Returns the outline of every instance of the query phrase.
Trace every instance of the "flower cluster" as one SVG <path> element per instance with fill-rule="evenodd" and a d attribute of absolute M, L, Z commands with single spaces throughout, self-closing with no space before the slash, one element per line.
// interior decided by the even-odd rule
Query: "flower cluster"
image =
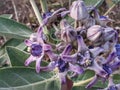
<path fill-rule="evenodd" d="M 52 13 L 48 14 L 44 14 L 43 24 L 39 27 L 38 31 L 30 36 L 30 39 L 25 40 L 25 43 L 30 49 L 31 56 L 25 61 L 25 66 L 28 66 L 31 62 L 36 61 L 36 70 L 39 74 L 40 70 L 45 71 L 49 71 L 53 70 L 57 68 L 59 72 L 58 74 L 62 83 L 65 83 L 68 72 L 72 72 L 71 78 L 72 77 L 77 76 L 83 74 L 87 70 L 91 70 L 95 72 L 95 74 L 94 79 L 85 87 L 88 88 L 92 87 L 100 78 L 104 83 L 107 79 L 109 83 L 108 85 L 109 86 L 102 90 L 118 90 L 120 89 L 120 85 L 119 84 L 115 85 L 113 82 L 112 77 L 120 67 L 120 44 L 117 43 L 118 35 L 118 34 L 114 28 L 107 26 L 108 22 L 114 21 L 108 17 L 104 16 L 100 16 L 95 7 L 91 8 L 92 14 L 88 12 L 90 11 L 82 0 L 78 0 L 73 2 L 69 10 L 62 8 Z M 55 33 L 54 32 L 55 37 L 59 39 L 60 42 L 56 45 L 55 44 L 53 49 L 53 44 L 49 43 L 45 37 L 46 37 L 43 32 L 43 28 L 54 16 L 58 16 L 62 18 L 59 25 L 57 26 L 60 26 L 60 29 L 57 29 Z M 68 21 L 64 18 L 67 14 L 77 22 L 77 25 L 74 27 L 68 23 Z M 42 67 L 40 65 L 41 61 L 46 59 L 46 54 L 49 58 L 49 62 L 48 66 Z M 54 26 L 54 22 L 50 22 L 53 24 Z M 56 33 L 56 32 L 60 32 L 57 34 Z M 60 36 L 58 38 L 59 33 Z M 101 90 L 103 89 L 98 89 Z"/>

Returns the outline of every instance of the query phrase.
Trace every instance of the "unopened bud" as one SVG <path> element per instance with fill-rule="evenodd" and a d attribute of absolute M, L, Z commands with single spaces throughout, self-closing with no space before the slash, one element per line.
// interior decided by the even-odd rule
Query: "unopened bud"
<path fill-rule="evenodd" d="M 76 33 L 74 29 L 70 24 L 69 26 L 69 24 L 65 19 L 60 22 L 61 34 L 61 40 L 63 40 L 65 42 L 73 42 L 71 41 L 75 40 L 76 36 Z"/>
<path fill-rule="evenodd" d="M 103 28 L 102 27 L 98 25 L 95 25 L 91 27 L 87 30 L 87 38 L 92 41 L 96 41 L 98 38 L 99 40 L 99 38 L 102 33 Z"/>
<path fill-rule="evenodd" d="M 70 15 L 73 19 L 82 21 L 83 20 L 89 17 L 89 15 L 87 9 L 83 0 L 77 0 L 79 1 L 74 1 L 72 4 L 72 5 L 70 9 Z"/>

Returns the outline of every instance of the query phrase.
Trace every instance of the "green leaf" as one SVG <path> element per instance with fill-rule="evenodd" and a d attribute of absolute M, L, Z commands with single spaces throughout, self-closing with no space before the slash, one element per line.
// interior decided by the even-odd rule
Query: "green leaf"
<path fill-rule="evenodd" d="M 12 46 L 20 48 L 17 46 L 19 46 L 22 42 L 23 44 L 23 40 L 19 39 L 17 39 L 11 38 L 13 39 L 9 39 L 0 49 L 0 55 L 3 55 L 5 52 L 5 47 L 8 46 Z M 24 50 L 21 48 L 19 49 L 21 49 Z"/>
<path fill-rule="evenodd" d="M 24 63 L 25 61 L 29 56 L 28 52 L 27 54 L 26 52 L 14 47 L 10 47 L 10 46 L 6 48 L 7 53 L 10 59 L 12 67 L 13 66 L 24 66 Z M 44 66 L 48 64 L 47 62 L 43 61 L 41 64 L 41 66 Z M 31 62 L 30 67 L 35 67 L 35 62 L 33 63 L 32 64 Z"/>
<path fill-rule="evenodd" d="M 0 17 L 11 19 L 13 15 L 11 14 L 4 14 L 0 15 Z"/>
<path fill-rule="evenodd" d="M 22 43 L 24 40 L 12 38 L 13 39 L 8 40 L 1 48 L 5 48 L 7 46 L 14 46 L 15 47 Z"/>
<path fill-rule="evenodd" d="M 11 65 L 14 66 L 24 66 L 25 59 L 26 60 L 29 56 L 29 54 L 24 51 L 18 49 L 14 47 L 9 47 L 11 46 L 7 47 L 6 46 L 6 50 L 11 62 Z"/>
<path fill-rule="evenodd" d="M 24 42 L 21 43 L 15 47 L 21 50 L 25 50 L 26 46 L 27 47 Z"/>
<path fill-rule="evenodd" d="M 8 64 L 10 65 L 10 61 L 8 56 L 6 52 L 6 46 L 13 46 L 18 48 L 22 50 L 23 50 L 27 47 L 23 44 L 23 40 L 19 39 L 11 39 L 7 41 L 0 49 L 0 57 L 1 55 L 0 60 L 0 67 L 6 66 Z M 6 63 L 7 61 L 7 64 Z"/>
<path fill-rule="evenodd" d="M 0 90 L 60 90 L 60 84 L 59 80 L 53 72 L 42 72 L 39 74 L 36 73 L 34 69 L 21 67 L 13 67 L 15 68 L 11 68 L 1 69 L 0 72 Z"/>
<path fill-rule="evenodd" d="M 75 82 L 83 81 L 88 79 L 94 76 L 96 74 L 92 71 L 88 70 L 86 71 L 82 74 L 75 78 L 73 78 L 71 79 Z"/>
<path fill-rule="evenodd" d="M 28 27 L 13 20 L 0 17 L 0 34 L 3 35 L 8 36 L 6 37 L 18 38 L 22 39 L 26 38 L 30 38 L 28 37 L 32 34 L 32 30 L 28 28 Z"/>

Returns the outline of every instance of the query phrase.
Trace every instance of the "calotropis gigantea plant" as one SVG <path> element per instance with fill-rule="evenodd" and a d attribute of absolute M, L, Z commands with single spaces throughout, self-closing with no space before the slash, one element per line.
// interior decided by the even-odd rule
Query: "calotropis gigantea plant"
<path fill-rule="evenodd" d="M 38 19 L 40 26 L 36 32 L 28 33 L 29 34 L 27 37 L 27 32 L 23 31 L 23 33 L 20 31 L 23 29 L 29 29 L 24 27 L 16 27 L 19 33 L 16 37 L 21 36 L 22 40 L 24 38 L 24 47 L 21 47 L 23 44 L 17 45 L 16 47 L 21 49 L 18 51 L 13 47 L 6 47 L 7 55 L 3 56 L 4 57 L 8 56 L 11 60 L 10 65 L 8 72 L 4 69 L 0 69 L 0 90 L 57 90 L 114 90 L 120 90 L 120 83 L 114 80 L 115 76 L 119 74 L 120 64 L 120 45 L 118 42 L 118 32 L 114 28 L 109 26 L 109 22 L 115 21 L 111 19 L 105 15 L 100 15 L 98 10 L 96 6 L 89 7 L 85 4 L 84 0 L 74 0 L 71 4 L 69 8 L 61 8 L 57 10 L 53 11 L 48 11 L 43 4 L 45 4 L 46 0 L 40 0 L 43 13 L 42 15 L 38 13 L 34 0 L 30 0 L 32 6 Z M 12 27 L 13 21 L 12 23 L 8 23 L 5 25 L 12 26 L 4 29 L 7 31 Z M 8 81 L 6 76 L 14 77 L 14 82 L 10 77 Z M 70 86 L 68 80 L 74 82 Z M 0 22 L 4 21 L 0 16 Z M 1 24 L 0 25 L 1 28 L 5 23 Z M 5 85 L 9 89 L 3 88 Z M 14 36 L 16 29 L 15 30 L 12 34 Z M 3 58 L 0 57 L 0 63 Z M 7 72 L 7 76 L 3 73 Z M 14 55 L 14 58 L 10 57 Z M 86 78 L 80 78 L 84 76 Z M 2 33 L 5 31 L 3 29 Z M 17 60 L 15 60 L 18 59 L 18 63 Z M 13 83 L 10 82 L 13 81 Z M 93 77 L 88 77 L 91 76 Z"/>
<path fill-rule="evenodd" d="M 43 71 L 53 71 L 56 67 L 58 70 L 58 74 L 62 85 L 66 83 L 66 77 L 70 77 L 73 78 L 77 76 L 82 75 L 87 70 L 91 70 L 95 72 L 95 75 L 93 79 L 89 83 L 86 87 L 87 88 L 91 88 L 97 81 L 102 80 L 104 84 L 107 80 L 108 81 L 108 85 L 109 86 L 104 89 L 100 89 L 103 87 L 98 88 L 98 90 L 118 90 L 120 89 L 120 85 L 118 84 L 114 84 L 112 77 L 119 68 L 120 66 L 119 49 L 118 49 L 120 45 L 117 43 L 118 35 L 117 31 L 111 27 L 107 26 L 107 23 L 111 20 L 112 22 L 112 20 L 105 16 L 100 16 L 95 7 L 92 8 L 94 16 L 95 17 L 91 17 L 91 16 L 88 12 L 87 8 L 83 0 L 78 0 L 73 2 L 70 8 L 70 10 L 65 10 L 64 8 L 63 11 L 59 12 L 58 11 L 62 10 L 62 9 L 56 11 L 51 15 L 46 16 L 43 21 L 43 25 L 41 25 L 36 34 L 36 38 L 35 41 L 27 40 L 25 40 L 26 45 L 31 48 L 30 49 L 31 56 L 26 60 L 25 65 L 28 66 L 32 61 L 36 61 L 36 70 L 38 74 L 40 70 Z M 42 28 L 48 23 L 50 19 L 54 17 L 54 15 L 59 15 L 63 18 L 60 22 L 60 27 L 59 31 L 60 37 L 59 39 L 60 41 L 56 47 L 57 52 L 54 51 L 55 48 L 52 48 L 51 44 L 47 44 L 47 41 L 43 38 L 44 34 Z M 77 25 L 77 28 L 70 25 L 64 17 L 64 16 L 68 14 L 72 18 L 76 20 L 79 23 L 83 23 L 79 25 Z M 50 61 L 48 66 L 42 67 L 41 68 L 40 63 L 43 58 L 45 54 L 49 57 Z M 68 72 L 73 74 L 69 76 Z M 84 31 L 84 34 L 80 33 L 80 32 Z M 88 21 L 91 20 L 90 22 Z M 91 25 L 86 25 L 89 24 Z"/>

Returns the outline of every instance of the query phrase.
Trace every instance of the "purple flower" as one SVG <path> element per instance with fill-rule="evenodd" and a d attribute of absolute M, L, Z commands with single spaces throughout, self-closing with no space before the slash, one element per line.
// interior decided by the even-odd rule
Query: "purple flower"
<path fill-rule="evenodd" d="M 59 74 L 58 74 L 60 78 L 62 84 L 66 82 L 66 76 L 68 72 L 72 72 L 78 74 L 82 74 L 84 71 L 79 65 L 74 63 L 74 64 L 71 62 L 69 62 L 73 60 L 73 58 L 69 58 L 67 57 L 67 58 L 63 56 L 70 56 L 69 55 L 71 52 L 72 48 L 71 44 L 69 44 L 64 48 L 63 52 L 59 55 L 58 54 L 56 60 L 52 61 L 51 61 L 49 65 L 45 67 L 41 67 L 41 70 L 45 71 L 49 71 L 55 69 L 57 67 L 59 71 Z M 55 55 L 52 55 L 52 57 L 53 59 Z"/>
<path fill-rule="evenodd" d="M 32 42 L 32 41 L 27 39 L 26 41 L 25 39 L 25 43 L 29 48 L 30 46 L 30 51 L 31 55 L 30 56 L 25 62 L 25 66 L 28 66 L 31 62 L 36 61 L 36 70 L 38 74 L 40 70 L 40 64 L 42 60 L 42 59 L 44 56 L 44 55 L 46 52 L 51 50 L 51 46 L 46 44 L 41 43 L 41 44 L 37 42 Z"/>
<path fill-rule="evenodd" d="M 42 37 L 43 33 L 42 32 L 42 28 L 39 28 L 38 32 L 35 34 L 30 36 L 33 36 L 29 38 L 31 39 L 27 39 L 24 41 L 27 46 L 30 47 L 30 51 L 31 55 L 30 56 L 25 62 L 25 66 L 28 66 L 31 62 L 36 61 L 36 72 L 39 73 L 40 71 L 40 64 L 45 54 L 47 54 L 47 53 L 52 51 L 52 49 L 50 45 L 44 43 L 44 41 Z"/>

